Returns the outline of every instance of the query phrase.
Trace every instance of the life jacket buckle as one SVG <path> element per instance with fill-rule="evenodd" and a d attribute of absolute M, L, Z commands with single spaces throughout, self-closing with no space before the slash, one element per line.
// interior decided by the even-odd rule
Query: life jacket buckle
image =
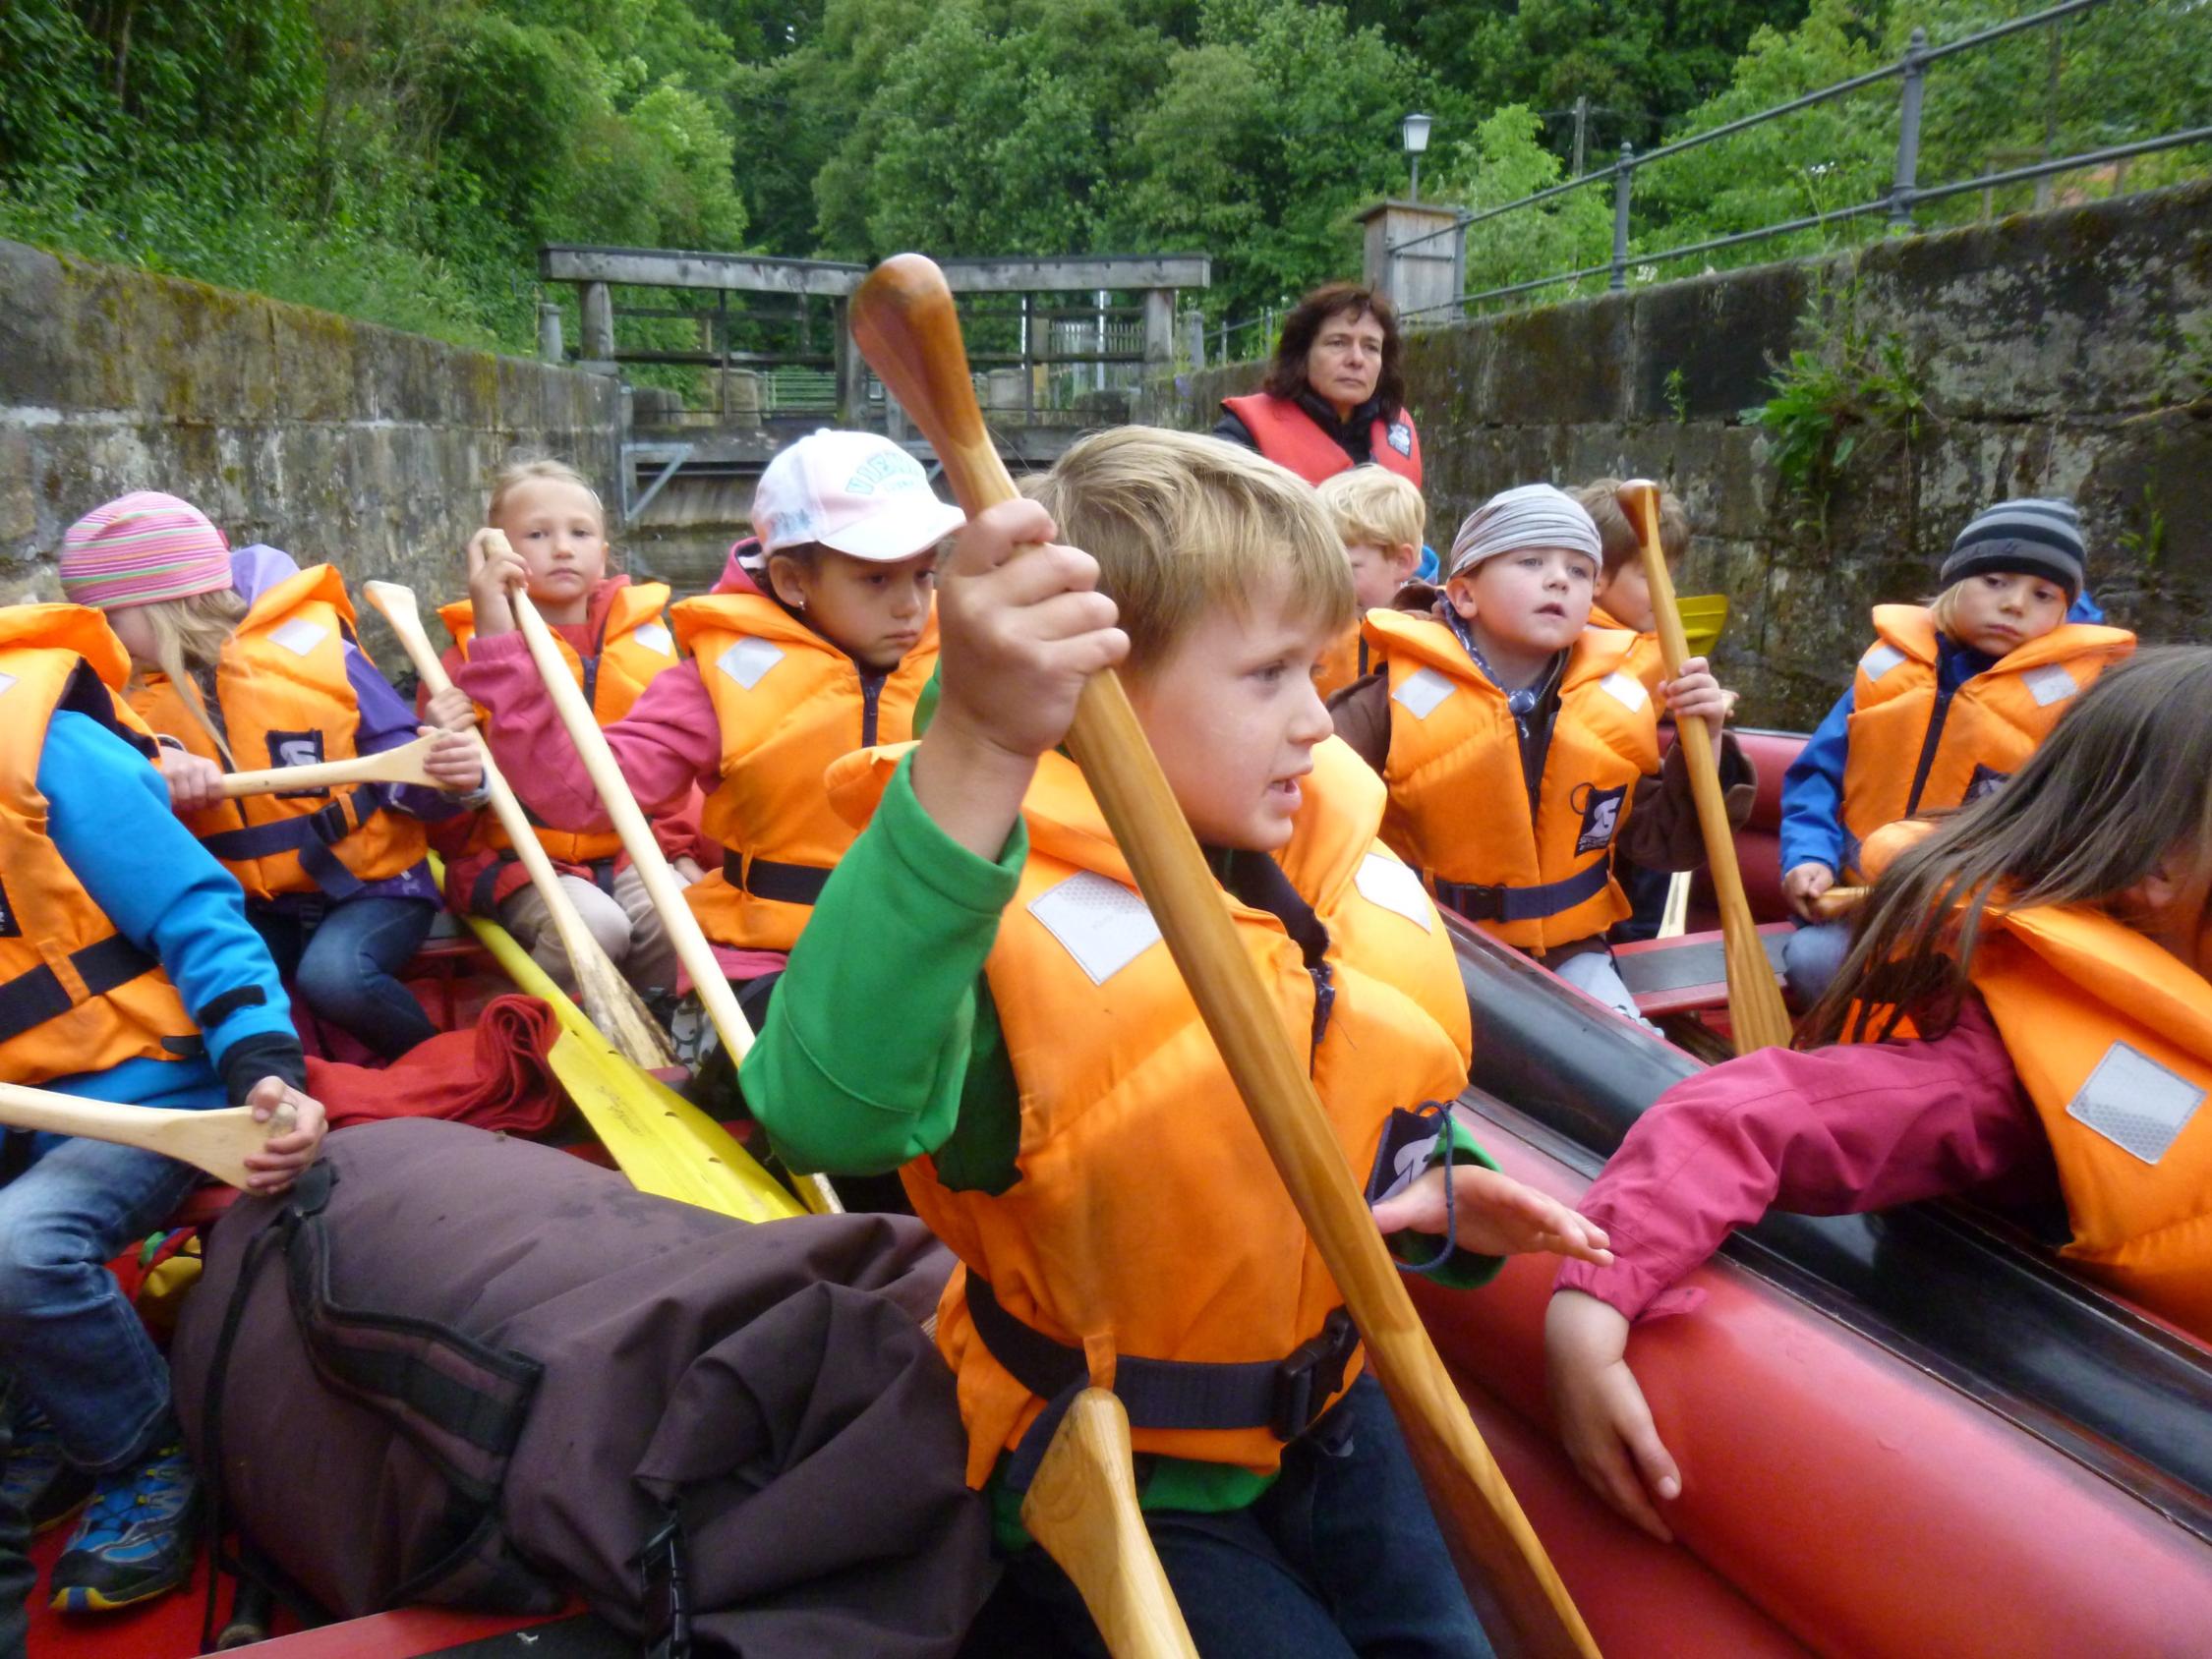
<path fill-rule="evenodd" d="M 690 1594 L 685 1534 L 679 1511 L 673 1504 L 667 1506 L 663 1522 L 649 1538 L 635 1559 L 641 1572 L 643 1650 L 648 1659 L 686 1659 L 691 1651 Z"/>
<path fill-rule="evenodd" d="M 1341 1387 L 1350 1360 L 1359 1344 L 1359 1332 L 1347 1310 L 1340 1306 L 1328 1315 L 1321 1332 L 1296 1349 L 1278 1365 L 1270 1429 L 1280 1441 L 1291 1442 L 1310 1428 Z"/>

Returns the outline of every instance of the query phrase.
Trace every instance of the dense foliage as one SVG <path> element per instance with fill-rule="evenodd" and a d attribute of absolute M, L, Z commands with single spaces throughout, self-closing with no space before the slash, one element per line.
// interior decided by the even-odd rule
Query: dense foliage
<path fill-rule="evenodd" d="M 1579 98 L 1595 168 L 1626 138 L 1647 148 L 1893 58 L 1916 24 L 1942 41 L 2036 7 L 2028 0 L 58 0 L 0 4 L 0 233 L 245 287 L 464 340 L 524 347 L 532 336 L 535 246 L 555 239 L 865 258 L 902 245 L 946 253 L 1207 250 L 1216 259 L 1208 312 L 1242 318 L 1358 263 L 1352 209 L 1405 184 L 1398 121 L 1417 106 L 1437 116 L 1424 193 L 1482 207 L 1565 177 Z M 2065 26 L 2055 78 L 2047 30 L 1931 73 L 1924 182 L 2212 119 L 2212 29 L 2198 0 L 2119 0 Z M 1894 152 L 1896 92 L 1891 86 L 1656 166 L 1637 186 L 1639 254 L 1879 195 Z M 1610 187 L 1598 185 L 1477 229 L 1469 273 L 1477 288 L 1604 259 L 1610 249 Z M 2202 165 L 2203 150 L 2137 163 L 2130 185 Z"/>

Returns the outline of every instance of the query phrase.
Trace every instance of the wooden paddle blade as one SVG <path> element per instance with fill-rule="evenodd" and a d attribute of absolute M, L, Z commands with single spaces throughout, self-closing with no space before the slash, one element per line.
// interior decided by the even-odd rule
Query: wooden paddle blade
<path fill-rule="evenodd" d="M 1676 737 L 1690 780 L 1721 921 L 1732 1037 L 1738 1055 L 1766 1047 L 1787 1047 L 1791 1038 L 1791 1025 L 1777 980 L 1768 959 L 1743 886 L 1711 730 L 1702 718 L 1676 722 Z M 1627 517 L 1638 529 L 1657 628 L 1669 680 L 1678 676 L 1690 655 L 1671 578 L 1660 542 L 1658 519 L 1659 486 L 1649 480 L 1630 480 L 1619 485 L 1616 496 Z"/>
<path fill-rule="evenodd" d="M 1068 740 L 1292 1200 L 1360 1330 L 1468 1590 L 1508 1658 L 1590 1659 L 1598 1649 L 1480 1435 L 1417 1315 L 1313 1088 L 1303 1050 L 1293 1051 L 1273 998 L 1262 984 L 1118 677 L 1106 671 L 1088 681 Z M 855 295 L 855 338 L 936 450 L 961 506 L 972 516 L 1015 493 L 1004 467 L 986 440 L 955 328 L 947 344 L 950 292 L 928 261 L 905 256 L 870 299 L 872 276 Z"/>
<path fill-rule="evenodd" d="M 1093 1386 L 1077 1394 L 1054 1435 L 1019 1510 L 1022 1524 L 1076 1584 L 1113 1659 L 1197 1659 L 1195 1647 L 1142 1519 L 1134 1475 L 1133 1451 L 1126 1412 L 1116 1395 Z"/>
<path fill-rule="evenodd" d="M 228 773 L 222 779 L 219 793 L 226 798 L 333 788 L 369 782 L 449 789 L 431 775 L 425 764 L 437 736 L 421 736 L 400 747 L 339 761 Z"/>
<path fill-rule="evenodd" d="M 291 1109 L 284 1107 L 267 1121 L 258 1121 L 249 1107 L 200 1111 L 160 1109 L 89 1100 L 22 1085 L 0 1083 L 0 1126 L 88 1138 L 140 1148 L 192 1166 L 232 1186 L 246 1190 L 252 1174 L 243 1161 L 272 1137 L 291 1128 Z"/>
<path fill-rule="evenodd" d="M 1821 920 L 1828 921 L 1844 919 L 1854 913 L 1864 902 L 1870 889 L 1865 886 L 1832 887 L 1812 901 L 1810 907 Z"/>

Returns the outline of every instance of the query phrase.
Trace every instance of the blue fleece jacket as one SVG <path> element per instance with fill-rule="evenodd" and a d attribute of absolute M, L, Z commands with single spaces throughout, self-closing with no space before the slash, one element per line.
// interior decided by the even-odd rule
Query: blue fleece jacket
<path fill-rule="evenodd" d="M 1840 874 L 1846 863 L 1848 838 L 1841 823 L 1843 779 L 1848 754 L 1848 723 L 1854 708 L 1854 687 L 1848 686 L 1784 774 L 1780 798 L 1780 869 L 1785 873 L 1805 863 L 1820 863 Z M 1950 690 L 1994 665 L 1995 659 L 1939 635 L 1939 689 Z M 2075 600 L 2066 618 L 2067 622 L 2103 624 L 2106 614 L 2086 591 Z"/>
<path fill-rule="evenodd" d="M 112 1102 L 197 1109 L 223 1105 L 271 1072 L 297 1084 L 305 1075 L 286 996 L 267 950 L 245 918 L 242 888 L 171 812 L 166 787 L 153 768 L 125 741 L 89 715 L 63 709 L 52 715 L 35 778 L 48 804 L 48 833 L 68 868 L 124 938 L 159 960 L 196 1021 L 204 1008 L 222 1010 L 213 1021 L 202 1020 L 207 1055 L 180 1060 L 134 1058 L 102 1072 L 73 1074 L 42 1085 L 58 1092 Z"/>

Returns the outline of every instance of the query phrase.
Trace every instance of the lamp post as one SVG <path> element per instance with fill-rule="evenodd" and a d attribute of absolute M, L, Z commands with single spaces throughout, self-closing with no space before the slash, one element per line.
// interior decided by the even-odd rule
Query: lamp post
<path fill-rule="evenodd" d="M 1421 156 L 1427 146 L 1432 118 L 1426 113 L 1412 113 L 1403 118 L 1402 129 L 1403 146 L 1411 161 L 1410 200 L 1419 200 L 1419 165 Z"/>

